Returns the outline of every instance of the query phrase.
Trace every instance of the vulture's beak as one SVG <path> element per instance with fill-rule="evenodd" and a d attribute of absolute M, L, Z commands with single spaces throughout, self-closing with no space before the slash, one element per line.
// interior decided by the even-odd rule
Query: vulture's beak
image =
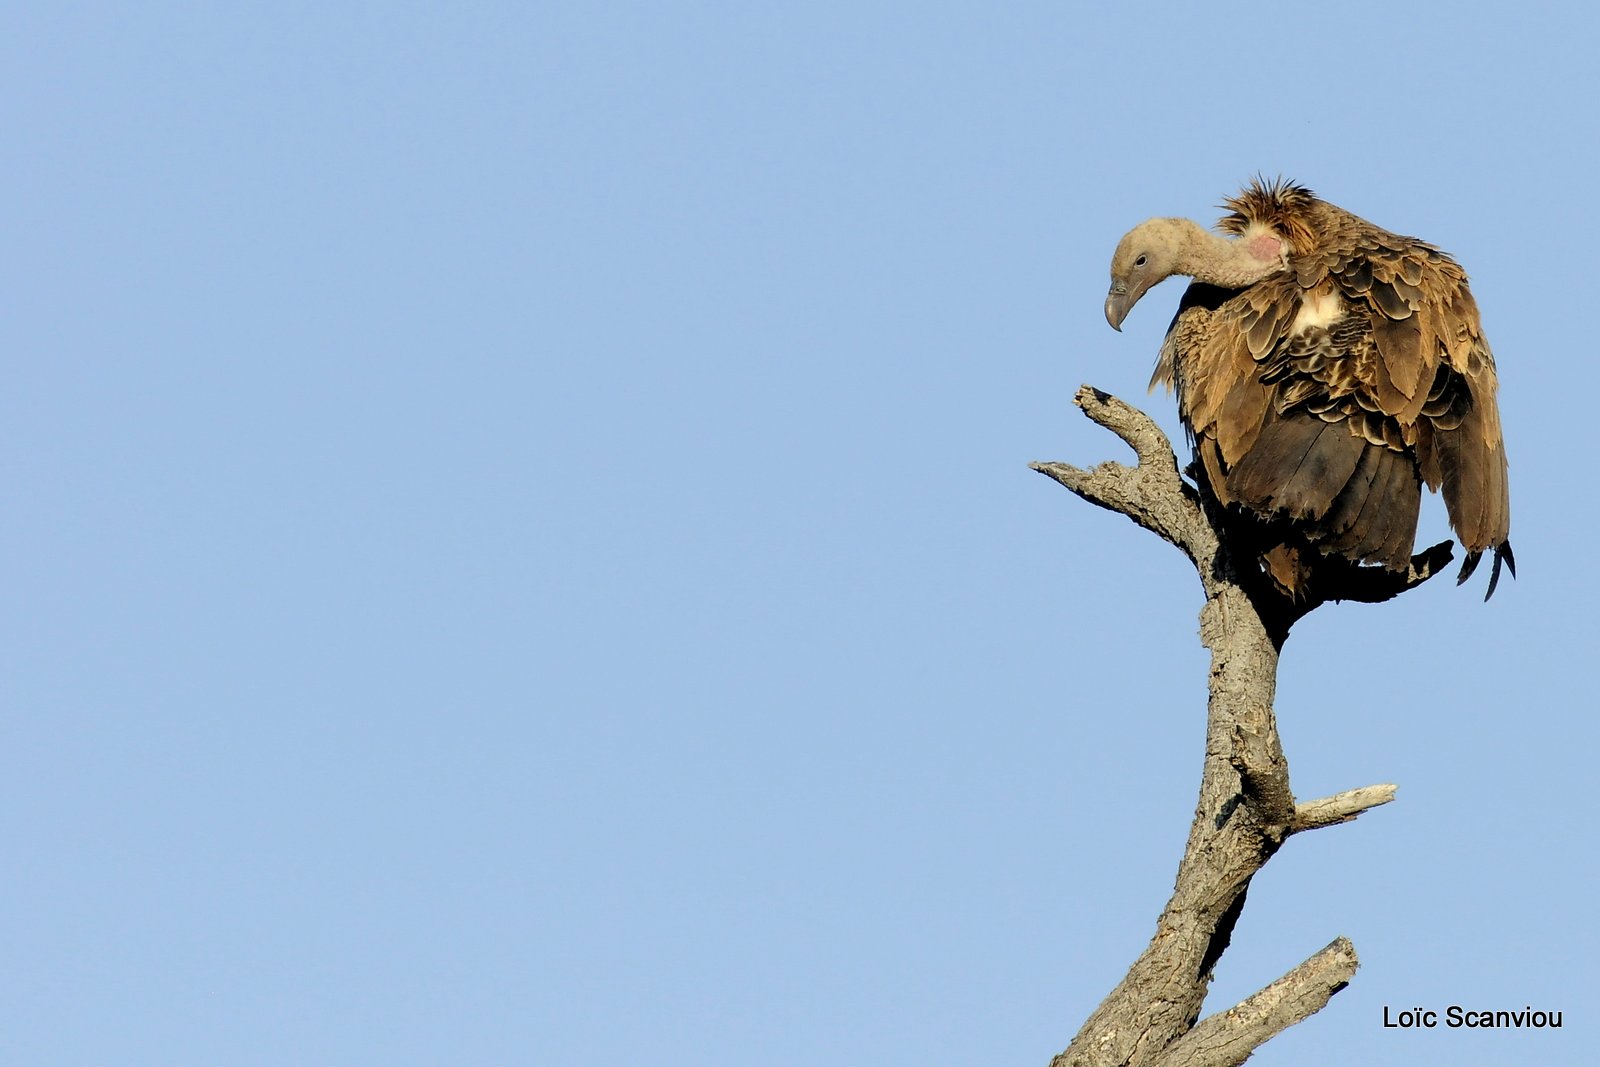
<path fill-rule="evenodd" d="M 1105 314 L 1109 325 L 1120 333 L 1121 325 L 1136 298 L 1130 293 L 1126 284 L 1118 282 L 1112 284 L 1105 303 Z"/>

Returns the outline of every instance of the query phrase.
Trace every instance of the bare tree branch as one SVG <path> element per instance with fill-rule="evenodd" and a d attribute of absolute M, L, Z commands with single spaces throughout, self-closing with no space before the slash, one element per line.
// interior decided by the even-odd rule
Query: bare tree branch
<path fill-rule="evenodd" d="M 1113 432 L 1132 447 L 1140 462 L 1134 467 L 1108 462 L 1087 471 L 1062 463 L 1034 463 L 1032 468 L 1049 476 L 1092 504 L 1123 514 L 1184 550 L 1193 561 L 1214 556 L 1216 549 L 1216 535 L 1203 515 L 1196 490 L 1182 479 L 1169 439 L 1146 414 L 1103 392 L 1086 385 L 1079 389 L 1074 400 L 1088 418 Z"/>
<path fill-rule="evenodd" d="M 1236 1067 L 1244 1062 L 1260 1044 L 1320 1010 L 1353 976 L 1359 964 L 1352 944 L 1342 936 L 1276 981 L 1234 1007 L 1200 1021 L 1192 1030 L 1169 1046 L 1161 1060 L 1163 1067 Z"/>
<path fill-rule="evenodd" d="M 1347 791 L 1328 797 L 1299 804 L 1296 809 L 1292 828 L 1293 832 L 1315 829 L 1351 821 L 1370 808 L 1389 803 L 1394 799 L 1397 788 L 1394 784 L 1380 784 Z"/>
<path fill-rule="evenodd" d="M 1197 1024 L 1215 964 L 1227 946 L 1253 876 L 1292 833 L 1344 822 L 1394 797 L 1394 785 L 1372 786 L 1299 805 L 1294 798 L 1273 712 L 1278 653 L 1292 623 L 1328 599 L 1383 600 L 1426 580 L 1448 561 L 1452 547 L 1448 541 L 1416 556 L 1406 574 L 1370 567 L 1333 568 L 1317 596 L 1292 603 L 1262 580 L 1253 560 L 1236 561 L 1229 553 L 1224 511 L 1182 477 L 1169 440 L 1145 413 L 1087 385 L 1074 398 L 1089 419 L 1109 429 L 1136 451 L 1137 466 L 1105 463 L 1088 470 L 1055 462 L 1032 466 L 1097 506 L 1118 512 L 1178 547 L 1194 562 L 1206 599 L 1200 615 L 1200 640 L 1211 652 L 1206 747 L 1199 800 L 1171 898 L 1159 918 L 1153 939 L 1051 1067 L 1141 1067 L 1148 1064 L 1212 1067 L 1241 1063 L 1260 1043 L 1318 1010 L 1348 981 L 1357 966 L 1353 946 L 1341 938 L 1238 1006 Z"/>

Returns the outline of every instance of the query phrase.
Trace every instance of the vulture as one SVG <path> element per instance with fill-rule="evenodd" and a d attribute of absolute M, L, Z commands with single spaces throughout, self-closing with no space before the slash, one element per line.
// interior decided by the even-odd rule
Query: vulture
<path fill-rule="evenodd" d="M 1466 580 L 1486 551 L 1494 555 L 1487 597 L 1495 590 L 1502 564 L 1516 574 L 1509 536 L 1508 470 L 1497 406 L 1497 374 L 1465 273 L 1451 256 L 1420 240 L 1392 233 L 1327 202 L 1293 181 L 1257 179 L 1224 205 L 1220 236 L 1185 218 L 1151 218 L 1122 237 L 1113 257 L 1105 315 L 1115 330 L 1148 289 L 1173 274 L 1192 278 L 1162 345 L 1150 385 L 1173 389 L 1196 454 L 1195 475 L 1226 510 L 1261 534 L 1260 567 L 1281 594 L 1303 599 L 1324 557 L 1404 572 L 1410 567 L 1423 483 L 1444 497 L 1449 520 L 1466 553 L 1457 584 Z"/>

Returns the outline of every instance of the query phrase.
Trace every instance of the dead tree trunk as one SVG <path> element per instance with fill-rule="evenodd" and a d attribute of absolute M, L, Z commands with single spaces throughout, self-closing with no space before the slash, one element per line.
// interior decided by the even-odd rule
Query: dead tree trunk
<path fill-rule="evenodd" d="M 1301 804 L 1294 799 L 1273 713 L 1278 653 L 1293 621 L 1327 599 L 1383 600 L 1423 582 L 1450 560 L 1449 541 L 1415 557 L 1407 575 L 1370 568 L 1353 569 L 1313 601 L 1286 605 L 1230 557 L 1218 509 L 1181 477 L 1170 442 L 1147 415 L 1087 385 L 1074 398 L 1087 417 L 1122 437 L 1139 457 L 1135 468 L 1107 462 L 1089 471 L 1053 462 L 1033 466 L 1097 506 L 1120 512 L 1180 548 L 1194 562 L 1205 593 L 1199 635 L 1211 654 L 1206 750 L 1199 800 L 1173 894 L 1158 921 L 1153 939 L 1050 1067 L 1233 1067 L 1267 1039 L 1316 1012 L 1351 979 L 1358 964 L 1353 945 L 1342 936 L 1237 1006 L 1199 1019 L 1207 987 L 1243 907 L 1250 880 L 1291 834 L 1350 821 L 1367 809 L 1393 800 L 1395 785 L 1372 785 Z"/>

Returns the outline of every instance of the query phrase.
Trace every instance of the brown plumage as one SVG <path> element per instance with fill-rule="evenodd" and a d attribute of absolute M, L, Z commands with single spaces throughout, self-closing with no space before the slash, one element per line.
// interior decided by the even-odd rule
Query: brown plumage
<path fill-rule="evenodd" d="M 1502 563 L 1516 573 L 1509 541 L 1508 474 L 1498 414 L 1496 370 L 1464 272 L 1451 257 L 1423 241 L 1390 233 L 1314 196 L 1302 186 L 1283 181 L 1257 181 L 1229 201 L 1219 237 L 1186 219 L 1150 219 L 1124 236 L 1113 259 L 1106 317 L 1115 328 L 1149 287 L 1175 273 L 1193 278 L 1163 344 L 1151 385 L 1175 386 L 1182 419 L 1193 437 L 1200 468 L 1216 499 L 1269 535 L 1262 543 L 1263 569 L 1285 593 L 1299 597 L 1314 573 L 1318 555 L 1406 570 L 1413 550 L 1422 483 L 1443 494 L 1450 522 L 1467 554 L 1459 580 L 1465 580 L 1486 550 L 1495 555 L 1488 593 L 1494 592 Z"/>

